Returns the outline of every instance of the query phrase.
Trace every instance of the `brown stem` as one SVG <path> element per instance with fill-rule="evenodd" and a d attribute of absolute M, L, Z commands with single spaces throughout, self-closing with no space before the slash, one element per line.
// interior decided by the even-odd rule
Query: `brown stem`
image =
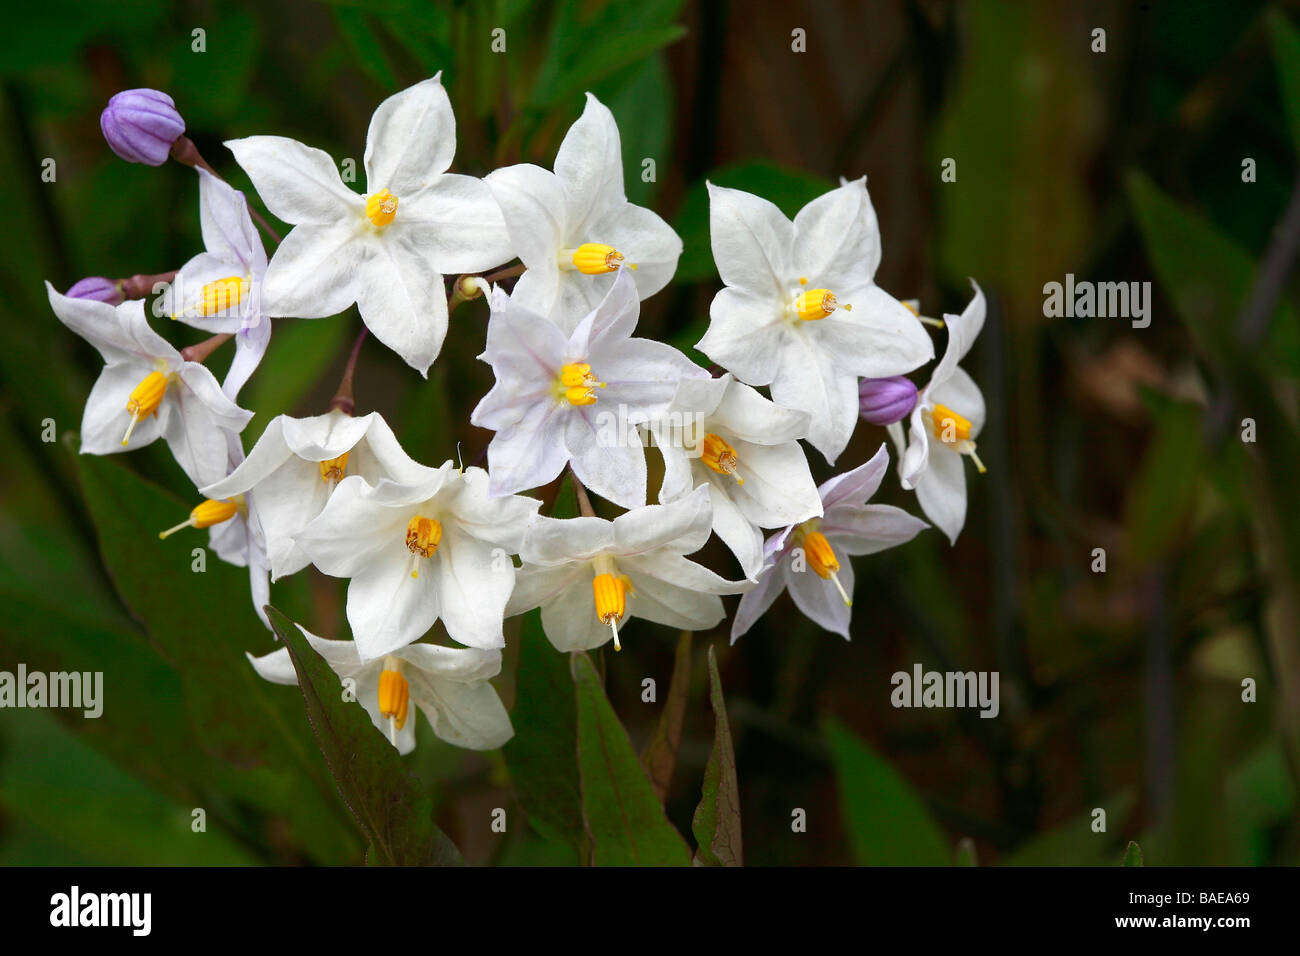
<path fill-rule="evenodd" d="M 215 335 L 203 341 L 187 347 L 181 350 L 181 355 L 184 361 L 202 363 L 220 346 L 233 337 L 233 333 L 225 333 Z"/>
<path fill-rule="evenodd" d="M 331 410 L 339 410 L 350 416 L 355 411 L 355 404 L 353 384 L 355 370 L 361 347 L 368 333 L 368 329 L 364 326 L 353 345 L 343 375 L 335 395 L 329 406 Z"/>
<path fill-rule="evenodd" d="M 520 263 L 516 265 L 504 268 L 483 277 L 489 284 L 502 279 L 523 275 L 527 268 L 524 264 Z"/>
<path fill-rule="evenodd" d="M 127 278 L 116 280 L 118 286 L 121 290 L 124 297 L 129 300 L 146 298 L 153 293 L 156 285 L 160 283 L 170 284 L 177 274 L 177 270 L 152 275 L 137 274 Z"/>
<path fill-rule="evenodd" d="M 225 181 L 216 171 L 201 155 L 192 140 L 185 136 L 181 136 L 174 143 L 171 150 L 172 158 L 185 165 L 203 169 L 218 179 Z M 281 238 L 277 232 L 252 205 L 245 196 L 246 204 L 251 215 L 277 245 L 281 242 Z"/>
<path fill-rule="evenodd" d="M 579 511 L 582 516 L 591 517 L 596 516 L 590 501 L 587 491 L 570 466 L 569 471 L 570 477 L 573 484 L 579 507 Z"/>

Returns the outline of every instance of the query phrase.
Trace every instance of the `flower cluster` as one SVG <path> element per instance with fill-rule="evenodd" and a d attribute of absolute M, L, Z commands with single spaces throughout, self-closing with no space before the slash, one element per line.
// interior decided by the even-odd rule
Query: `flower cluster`
<path fill-rule="evenodd" d="M 888 427 L 900 454 L 900 477 L 931 521 L 954 540 L 965 519 L 964 456 L 984 471 L 975 449 L 985 410 L 979 390 L 959 365 L 982 326 L 985 302 L 978 289 L 963 314 L 930 321 L 874 284 L 882 244 L 864 179 L 842 183 L 788 219 L 771 202 L 739 190 L 709 185 L 712 247 L 722 281 L 699 349 L 717 365 L 707 371 L 667 344 L 635 336 L 641 302 L 671 281 L 683 244 L 663 218 L 626 200 L 619 132 L 612 113 L 592 95 L 558 150 L 552 170 L 522 163 L 479 177 L 451 173 L 456 121 L 438 75 L 383 101 L 371 119 L 364 153 L 365 193 L 348 188 L 328 154 L 281 136 L 253 136 L 226 143 L 268 210 L 293 227 L 268 257 L 249 202 L 198 157 L 169 96 L 144 89 L 118 94 L 102 115 L 103 132 L 118 156 L 156 166 L 171 156 L 196 168 L 204 251 L 155 284 L 94 278 L 48 296 L 56 316 L 99 349 L 106 365 L 88 400 L 82 425 L 82 453 L 109 454 L 164 440 L 204 500 L 174 529 L 207 528 L 219 558 L 249 568 L 254 606 L 263 617 L 271 583 L 308 567 L 347 581 L 348 641 L 306 637 L 402 753 L 414 746 L 413 700 L 442 739 L 466 748 L 494 749 L 512 735 L 509 718 L 489 680 L 500 671 L 505 618 L 538 608 L 548 639 L 562 652 L 621 645 L 622 630 L 633 616 L 685 630 L 714 629 L 726 617 L 721 595 L 743 594 L 731 630 L 733 642 L 788 588 L 798 609 L 823 628 L 848 638 L 854 574 L 847 556 L 870 554 L 908 541 L 928 525 L 896 507 L 868 504 L 889 466 L 888 449 L 817 487 L 803 441 L 833 466 L 861 418 Z M 354 414 L 349 363 L 347 395 L 315 418 L 275 417 L 245 457 L 239 391 L 259 367 L 278 317 L 325 318 L 356 305 L 367 331 L 424 376 L 441 351 L 452 308 L 485 292 L 490 310 L 483 353 L 496 382 L 472 412 L 471 423 L 492 431 L 484 468 L 417 463 L 378 413 Z M 536 492 L 568 470 L 581 508 L 577 517 L 542 516 Z M 152 313 L 206 331 L 213 337 L 179 351 L 150 327 L 144 301 L 156 291 Z M 714 533 L 734 555 L 741 573 L 732 581 L 693 560 Z M 922 390 L 905 377 L 935 356 L 927 324 L 948 326 L 948 349 Z M 250 660 L 268 681 L 295 682 L 287 648 Z M 223 383 L 203 363 L 232 337 L 235 351 Z M 649 501 L 647 448 L 663 457 L 657 504 Z M 623 509 L 612 521 L 596 516 L 588 491 Z M 455 647 L 428 640 L 438 622 Z"/>

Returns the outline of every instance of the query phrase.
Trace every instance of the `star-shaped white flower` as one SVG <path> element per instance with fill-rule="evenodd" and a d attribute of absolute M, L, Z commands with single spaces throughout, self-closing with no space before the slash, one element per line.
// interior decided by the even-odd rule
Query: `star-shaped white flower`
<path fill-rule="evenodd" d="M 772 398 L 780 405 L 805 411 L 811 416 L 809 440 L 832 464 L 848 443 L 858 418 L 857 377 L 883 378 L 908 372 L 934 356 L 932 343 L 913 313 L 873 283 L 881 252 L 878 226 L 863 178 L 834 189 L 806 205 L 791 223 L 775 205 L 750 193 L 709 184 L 711 235 L 714 258 L 725 286 L 710 304 L 710 325 L 698 348 L 742 381 L 755 386 L 770 385 Z"/>
<path fill-rule="evenodd" d="M 476 467 L 459 472 L 449 460 L 440 469 L 424 468 L 420 481 L 381 480 L 373 487 L 359 475 L 343 478 L 318 516 L 293 538 L 321 572 L 348 579 L 347 616 L 362 660 L 371 661 L 419 639 L 441 618 L 450 636 L 461 644 L 483 648 L 503 647 L 503 612 L 515 584 L 515 567 L 509 555 L 516 554 L 540 503 L 534 499 L 516 496 L 489 498 L 487 473 Z"/>
<path fill-rule="evenodd" d="M 682 630 L 705 630 L 716 626 L 725 615 L 719 595 L 743 592 L 752 582 L 731 582 L 685 557 L 701 548 L 709 537 L 712 523 L 709 493 L 703 486 L 684 499 L 665 505 L 649 505 L 628 512 L 611 521 L 595 517 L 560 519 L 539 517 L 531 528 L 521 553 L 523 565 L 506 613 L 509 617 L 540 606 L 543 628 L 554 646 L 563 652 L 596 648 L 612 638 L 618 650 L 620 628 L 633 616 Z"/>
<path fill-rule="evenodd" d="M 198 487 L 225 473 L 228 453 L 227 433 L 239 434 L 253 414 L 237 406 L 225 395 L 211 372 L 202 364 L 185 360 L 180 352 L 148 326 L 143 300 L 128 300 L 117 306 L 89 299 L 68 298 L 46 283 L 49 300 L 57 318 L 99 350 L 106 364 L 88 398 L 81 426 L 81 453 L 108 454 L 141 448 L 161 436 L 167 443 L 178 463 Z"/>
<path fill-rule="evenodd" d="M 630 203 L 625 195 L 619 131 L 612 113 L 589 92 L 584 113 L 570 128 L 558 150 L 553 173 L 532 164 L 520 164 L 496 170 L 485 178 L 502 210 L 514 249 L 527 269 L 512 291 L 512 298 L 531 311 L 551 318 L 567 333 L 606 296 L 616 271 L 632 270 L 639 298 L 643 300 L 663 288 L 673 277 L 683 244 L 672 228 L 654 212 Z"/>
<path fill-rule="evenodd" d="M 585 487 L 626 509 L 646 504 L 646 468 L 643 445 L 636 427 L 668 407 L 680 379 L 708 377 L 707 373 L 670 345 L 631 336 L 640 313 L 636 287 L 627 274 L 621 271 L 605 297 L 567 337 L 560 329 L 494 290 L 486 347 L 480 359 L 492 365 L 497 383 L 472 412 L 471 423 L 495 431 L 487 452 L 494 496 L 535 488 L 554 480 L 568 462 Z"/>
<path fill-rule="evenodd" d="M 185 263 L 155 305 L 155 315 L 165 315 L 209 332 L 235 334 L 235 354 L 223 384 L 223 390 L 233 401 L 264 356 L 271 333 L 271 323 L 264 307 L 263 288 L 268 262 L 262 242 L 253 224 L 244 195 L 202 168 L 197 168 L 200 186 L 200 221 L 205 251 Z"/>
<path fill-rule="evenodd" d="M 412 461 L 400 446 L 391 429 L 378 412 L 356 418 L 337 410 L 315 417 L 299 419 L 281 415 L 270 422 L 245 461 L 228 476 L 201 491 L 210 498 L 226 498 L 256 490 L 262 527 L 266 535 L 272 580 L 292 574 L 311 563 L 307 554 L 293 539 L 320 513 L 338 484 L 348 475 L 357 475 L 373 486 L 385 477 L 400 483 L 415 484 L 427 477 L 429 469 Z"/>
<path fill-rule="evenodd" d="M 447 173 L 455 151 L 455 120 L 439 74 L 383 101 L 371 119 L 364 158 L 368 193 L 362 197 L 345 186 L 330 155 L 281 136 L 254 136 L 226 143 L 272 213 L 295 226 L 274 253 L 265 278 L 265 298 L 273 316 L 322 317 L 337 314 L 356 302 L 369 331 L 424 375 L 441 348 L 448 322 L 443 273 L 476 272 L 504 262 L 513 256 L 497 202 L 481 179 Z"/>
<path fill-rule="evenodd" d="M 914 488 L 923 513 L 954 543 L 965 523 L 967 500 L 963 455 L 971 457 L 981 474 L 985 469 L 977 454 L 975 441 L 986 419 L 984 396 L 973 380 L 958 364 L 969 351 L 985 323 L 986 305 L 982 292 L 972 279 L 975 294 L 961 315 L 945 315 L 949 343 L 928 384 L 919 394 L 910 418 L 910 435 L 898 469 L 903 488 Z M 896 445 L 901 446 L 901 425 L 890 426 Z"/>
<path fill-rule="evenodd" d="M 514 735 L 508 715 L 490 679 L 501 672 L 501 651 L 450 647 L 426 643 L 412 644 L 374 661 L 362 661 L 355 642 L 321 638 L 298 626 L 307 640 L 341 679 L 352 682 L 351 689 L 374 723 L 401 754 L 411 753 L 415 745 L 415 722 L 410 703 L 423 711 L 437 737 L 456 746 L 476 750 L 490 750 L 501 746 Z M 296 685 L 297 675 L 286 647 L 261 657 L 247 656 L 259 675 L 272 683 Z"/>
<path fill-rule="evenodd" d="M 661 503 L 683 498 L 699 485 L 707 485 L 711 496 L 713 529 L 735 554 L 747 578 L 754 579 L 763 567 L 763 536 L 759 529 L 781 527 L 822 515 L 822 505 L 804 453 L 797 441 L 808 433 L 808 414 L 778 406 L 727 373 L 719 378 L 691 379 L 680 382 L 673 402 L 665 413 L 649 425 L 664 460 L 665 472 L 659 495 Z"/>
<path fill-rule="evenodd" d="M 848 639 L 854 578 L 852 564 L 839 556 L 872 554 L 906 542 L 929 525 L 896 507 L 866 503 L 877 490 L 890 461 L 887 449 L 883 444 L 871 460 L 857 468 L 830 479 L 818 488 L 825 515 L 782 529 L 766 541 L 766 568 L 757 586 L 742 597 L 732 624 L 731 639 L 734 644 L 768 608 L 786 588 L 801 612 L 820 626 Z"/>

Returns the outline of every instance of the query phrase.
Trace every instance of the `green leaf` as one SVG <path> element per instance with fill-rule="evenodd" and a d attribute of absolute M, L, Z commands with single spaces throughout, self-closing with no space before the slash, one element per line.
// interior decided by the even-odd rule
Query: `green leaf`
<path fill-rule="evenodd" d="M 715 720 L 715 735 L 713 748 L 705 772 L 701 801 L 696 810 L 692 828 L 698 843 L 696 862 L 711 866 L 743 866 L 742 833 L 739 792 L 734 753 L 714 647 L 708 648 L 708 664 L 710 683 L 710 698 Z"/>
<path fill-rule="evenodd" d="M 333 11 L 336 24 L 353 55 L 364 72 L 385 91 L 393 91 L 397 86 L 397 82 L 387 55 L 375 34 L 368 17 L 362 9 L 339 7 Z"/>
<path fill-rule="evenodd" d="M 1300 153 L 1300 33 L 1280 10 L 1274 9 L 1268 12 L 1269 29 L 1282 97 L 1286 110 L 1290 134 L 1297 153 Z"/>
<path fill-rule="evenodd" d="M 666 800 L 675 767 L 681 739 L 690 686 L 692 634 L 685 630 L 680 636 L 675 651 L 673 671 L 667 696 L 654 734 L 641 755 L 641 761 L 661 802 Z"/>
<path fill-rule="evenodd" d="M 718 185 L 754 193 L 774 203 L 786 216 L 791 218 L 807 203 L 835 187 L 834 183 L 822 177 L 763 161 L 756 161 L 721 168 L 709 176 L 708 181 Z M 683 251 L 675 277 L 676 282 L 684 283 L 716 280 L 718 273 L 713 259 L 710 239 L 709 200 L 706 182 L 700 180 L 689 188 L 674 225 L 683 241 Z"/>
<path fill-rule="evenodd" d="M 1093 832 L 1093 812 L 1089 810 L 1074 816 L 1054 828 L 1038 834 L 999 861 L 1006 866 L 1111 866 L 1114 862 L 1115 844 L 1103 833 Z M 1109 821 L 1123 820 L 1135 806 L 1132 791 L 1124 790 L 1100 801 L 1095 805 L 1105 810 Z"/>
<path fill-rule="evenodd" d="M 542 629 L 539 610 L 525 614 L 520 639 L 515 704 L 511 717 L 516 735 L 502 748 L 515 793 L 535 829 L 543 836 L 578 848 L 585 839 L 577 758 L 577 710 L 567 656 L 552 647 Z"/>
<path fill-rule="evenodd" d="M 343 351 L 358 327 L 347 320 L 336 318 L 322 320 L 276 320 L 267 352 L 255 376 L 250 381 L 241 399 L 241 404 L 255 413 L 255 433 L 247 430 L 243 436 L 248 448 L 270 419 L 281 414 L 293 414 L 304 397 L 312 393 L 313 388 L 332 365 L 342 367 Z M 317 409 L 308 413 L 315 414 L 324 409 Z"/>
<path fill-rule="evenodd" d="M 244 656 L 247 650 L 273 641 L 250 605 L 248 570 L 227 565 L 208 553 L 204 573 L 193 572 L 191 549 L 208 544 L 207 533 L 193 531 L 160 541 L 157 533 L 183 517 L 193 506 L 138 476 L 113 458 L 83 455 L 76 459 L 88 508 L 96 527 L 102 559 L 125 606 L 143 626 L 151 644 L 182 676 L 184 711 L 206 755 L 238 768 L 259 768 L 256 774 L 241 775 L 245 794 L 256 793 L 256 802 L 269 801 L 289 818 L 289 825 L 314 853 L 337 862 L 356 850 L 355 839 L 330 791 L 328 769 L 311 743 L 305 715 L 295 701 L 258 677 Z M 273 772 L 280 789 L 272 790 L 268 770 Z"/>
<path fill-rule="evenodd" d="M 1168 552 L 1185 531 L 1193 510 L 1203 473 L 1201 463 L 1204 459 L 1201 414 L 1196 406 L 1164 400 L 1153 394 L 1148 401 L 1156 420 L 1156 436 L 1146 452 L 1130 489 L 1126 525 L 1130 538 L 1130 548 L 1133 560 L 1139 564 L 1153 560 Z"/>
<path fill-rule="evenodd" d="M 288 650 L 298 676 L 298 682 L 316 738 L 343 799 L 369 843 L 368 862 L 381 865 L 449 865 L 461 862 L 457 849 L 433 822 L 434 801 L 372 722 L 364 709 L 352 701 L 345 701 L 340 679 L 308 642 L 298 627 L 278 610 L 266 608 L 274 630 Z"/>
<path fill-rule="evenodd" d="M 687 866 L 690 861 L 689 848 L 668 819 L 621 723 L 611 707 L 590 657 L 584 653 L 571 654 L 571 668 L 576 691 L 578 722 L 578 754 L 584 815 L 592 842 L 593 864 L 604 866 Z"/>
<path fill-rule="evenodd" d="M 879 756 L 861 739 L 835 720 L 827 719 L 825 732 L 831 752 L 841 809 L 855 858 L 859 865 L 905 865 L 946 866 L 952 862 L 947 842 L 922 802 L 901 775 Z"/>
<path fill-rule="evenodd" d="M 1136 841 L 1129 841 L 1125 851 L 1122 863 L 1123 867 L 1143 867 L 1144 863 L 1142 851 Z"/>

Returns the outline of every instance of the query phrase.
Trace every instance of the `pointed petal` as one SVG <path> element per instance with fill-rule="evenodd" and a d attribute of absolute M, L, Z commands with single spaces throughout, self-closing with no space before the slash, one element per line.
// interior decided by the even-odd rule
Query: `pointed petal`
<path fill-rule="evenodd" d="M 824 629 L 839 634 L 848 641 L 851 612 L 832 581 L 821 578 L 809 568 L 800 573 L 788 568 L 786 578 L 791 596 L 799 609 L 804 615 Z M 851 562 L 843 560 L 837 573 L 840 584 L 851 599 L 854 592 L 854 574 Z"/>
<path fill-rule="evenodd" d="M 759 577 L 757 585 L 742 596 L 734 616 L 729 641 L 733 644 L 750 629 L 753 625 L 771 606 L 786 586 L 785 572 L 781 566 L 768 566 L 767 570 Z"/>
<path fill-rule="evenodd" d="M 225 144 L 248 175 L 263 203 L 279 219 L 292 224 L 326 224 L 336 222 L 353 214 L 360 216 L 364 206 L 364 200 L 345 186 L 331 157 L 324 152 L 284 137 L 274 136 L 253 136 L 229 141 Z"/>
<path fill-rule="evenodd" d="M 965 464 L 961 455 L 937 443 L 930 456 L 927 468 L 920 475 L 915 484 L 917 499 L 924 513 L 949 539 L 953 545 L 965 522 L 967 504 Z"/>
<path fill-rule="evenodd" d="M 451 105 L 439 74 L 386 98 L 373 113 L 369 126 L 364 157 L 368 193 L 388 189 L 402 200 L 406 196 L 417 193 L 451 165 L 456 146 L 456 125 Z"/>
<path fill-rule="evenodd" d="M 370 245 L 359 240 L 355 221 L 345 220 L 321 225 L 309 224 L 295 227 L 278 246 L 267 269 L 263 283 L 263 307 L 268 315 L 277 317 L 318 318 L 338 314 L 355 302 L 361 283 L 360 275 L 374 251 Z"/>
<path fill-rule="evenodd" d="M 787 286 L 797 279 L 791 257 L 795 236 L 795 227 L 774 204 L 753 194 L 707 183 L 710 201 L 710 231 L 713 255 L 723 282 L 771 301 L 784 301 L 788 294 Z"/>
<path fill-rule="evenodd" d="M 619 132 L 613 114 L 593 95 L 588 92 L 583 114 L 570 128 L 559 147 L 554 164 L 555 175 L 563 186 L 567 197 L 567 219 L 571 232 L 578 233 L 612 206 L 625 202 Z"/>
<path fill-rule="evenodd" d="M 876 215 L 870 200 L 864 177 L 832 190 L 815 199 L 802 208 L 794 219 L 794 259 L 797 271 L 819 287 L 829 288 L 839 296 L 846 285 L 860 285 L 874 276 L 881 257 L 880 233 Z"/>

